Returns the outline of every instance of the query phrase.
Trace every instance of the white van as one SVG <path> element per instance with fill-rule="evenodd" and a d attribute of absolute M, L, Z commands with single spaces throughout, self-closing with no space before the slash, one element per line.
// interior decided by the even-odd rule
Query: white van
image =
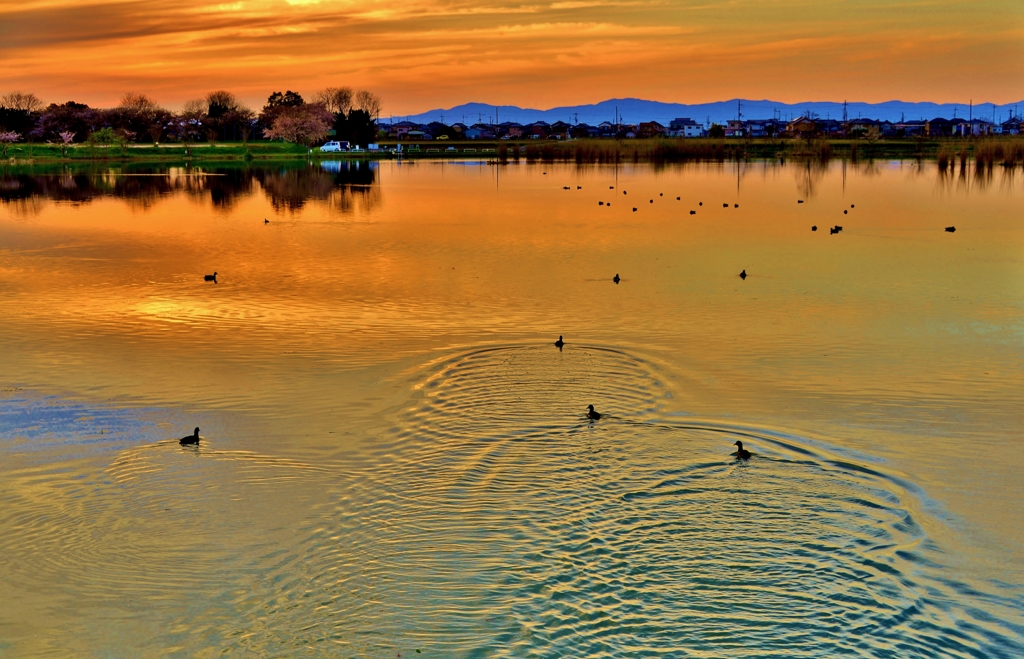
<path fill-rule="evenodd" d="M 345 141 L 329 141 L 319 148 L 321 152 L 340 152 L 347 151 L 349 147 L 349 143 Z"/>

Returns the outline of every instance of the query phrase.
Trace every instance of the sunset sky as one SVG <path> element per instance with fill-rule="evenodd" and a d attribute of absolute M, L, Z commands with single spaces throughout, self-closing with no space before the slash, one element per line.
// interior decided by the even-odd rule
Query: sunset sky
<path fill-rule="evenodd" d="M 214 88 L 231 90 L 258 109 L 271 91 L 291 89 L 307 95 L 322 87 L 344 85 L 370 89 L 383 97 L 384 115 L 413 113 L 473 101 L 545 108 L 625 96 L 691 104 L 740 97 L 795 102 L 815 100 L 978 102 L 1012 103 L 1024 95 L 1024 3 L 1019 0 L 854 0 L 826 2 L 807 0 L 577 0 L 546 2 L 536 0 L 242 0 L 219 3 L 189 0 L 0 0 L 0 94 L 13 90 L 31 91 L 47 102 L 70 100 L 112 106 L 125 90 L 144 92 L 171 109 Z"/>

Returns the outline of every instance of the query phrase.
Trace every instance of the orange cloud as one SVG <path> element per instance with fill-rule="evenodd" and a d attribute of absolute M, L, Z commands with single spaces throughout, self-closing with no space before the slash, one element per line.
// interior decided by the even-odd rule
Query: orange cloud
<path fill-rule="evenodd" d="M 628 96 L 680 102 L 703 102 L 741 96 L 793 101 L 830 99 L 1007 102 L 1019 99 L 1024 26 L 1017 0 L 994 0 L 982 8 L 966 0 L 886 3 L 815 3 L 804 0 L 734 0 L 727 2 L 562 0 L 554 2 L 499 0 L 241 0 L 209 3 L 196 0 L 95 1 L 33 0 L 0 5 L 0 90 L 25 89 L 51 101 L 73 100 L 110 105 L 127 89 L 143 91 L 171 108 L 210 89 L 229 88 L 258 108 L 272 90 L 294 89 L 308 95 L 322 86 L 343 84 L 372 89 L 384 97 L 386 114 L 405 114 L 473 100 L 545 107 Z"/>

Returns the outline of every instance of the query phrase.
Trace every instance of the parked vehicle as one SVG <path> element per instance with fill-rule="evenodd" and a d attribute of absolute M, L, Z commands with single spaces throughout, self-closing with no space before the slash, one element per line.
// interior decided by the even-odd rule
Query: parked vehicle
<path fill-rule="evenodd" d="M 345 141 L 329 141 L 320 147 L 320 152 L 341 152 L 349 150 L 349 142 Z"/>

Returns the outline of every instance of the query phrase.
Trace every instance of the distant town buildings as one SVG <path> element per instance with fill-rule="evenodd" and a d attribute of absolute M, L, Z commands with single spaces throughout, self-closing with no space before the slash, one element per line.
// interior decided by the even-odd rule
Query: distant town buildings
<path fill-rule="evenodd" d="M 541 121 L 525 124 L 513 122 L 464 124 L 456 123 L 449 125 L 438 122 L 423 124 L 406 121 L 379 124 L 380 129 L 390 140 L 409 141 L 454 139 L 465 140 L 564 140 L 586 138 L 624 139 L 679 138 L 694 138 L 709 137 L 713 124 L 684 117 L 673 119 L 667 127 L 656 121 L 634 124 L 606 121 L 596 125 L 563 121 L 552 123 Z M 1020 134 L 1021 117 L 1012 117 L 1000 124 L 977 118 L 971 119 L 938 117 L 928 120 L 909 120 L 894 122 L 865 118 L 842 120 L 812 116 L 802 116 L 788 121 L 777 119 L 739 119 L 726 121 L 718 134 L 728 139 L 772 138 L 873 138 L 923 137 L 932 138 Z"/>

